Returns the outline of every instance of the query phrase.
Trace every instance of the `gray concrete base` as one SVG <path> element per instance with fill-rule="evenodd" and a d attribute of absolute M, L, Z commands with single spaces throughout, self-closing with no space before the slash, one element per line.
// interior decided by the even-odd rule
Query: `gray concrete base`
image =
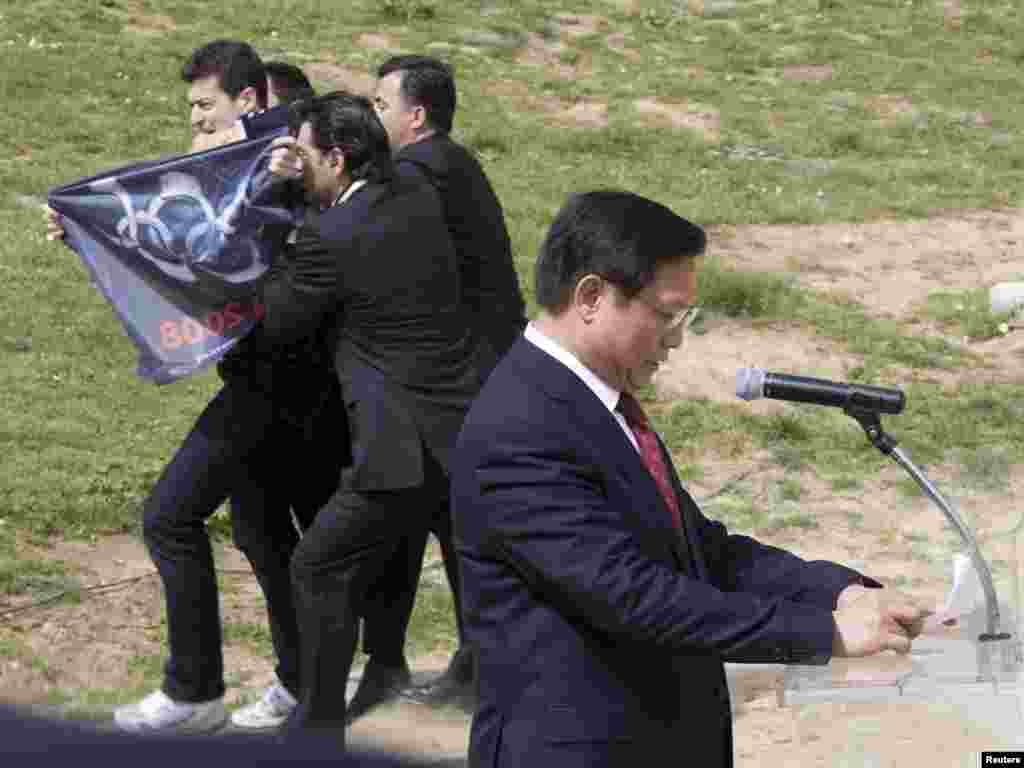
<path fill-rule="evenodd" d="M 979 644 L 962 637 L 923 637 L 915 641 L 913 652 L 907 656 L 887 654 L 865 659 L 841 659 L 824 666 L 793 666 L 785 669 L 779 703 L 793 712 L 794 740 L 804 746 L 829 733 L 834 734 L 837 721 L 850 723 L 849 743 L 860 743 L 860 754 L 869 764 L 890 765 L 885 749 L 915 737 L 899 730 L 906 719 L 885 716 L 889 713 L 915 711 L 918 723 L 942 722 L 944 728 L 961 729 L 997 749 L 1024 748 L 1024 681 L 1014 642 Z M 921 733 L 922 759 L 930 746 L 927 734 Z"/>

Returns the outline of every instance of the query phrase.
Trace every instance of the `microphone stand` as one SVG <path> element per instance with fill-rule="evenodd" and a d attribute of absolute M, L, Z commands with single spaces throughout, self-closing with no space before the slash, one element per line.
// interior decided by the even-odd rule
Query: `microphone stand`
<path fill-rule="evenodd" d="M 1010 632 L 1001 631 L 998 602 L 990 570 L 971 531 L 952 506 L 924 474 L 898 446 L 897 441 L 883 430 L 878 412 L 848 406 L 843 410 L 861 425 L 871 443 L 885 455 L 889 456 L 909 473 L 928 497 L 939 507 L 962 540 L 978 576 L 984 593 L 986 609 L 986 631 L 977 637 L 978 646 L 979 680 L 994 680 L 991 664 L 992 652 L 999 646 L 1002 650 L 1002 665 L 1004 674 L 1016 677 L 1016 669 L 1022 662 L 1020 643 L 1008 643 L 1012 637 Z"/>

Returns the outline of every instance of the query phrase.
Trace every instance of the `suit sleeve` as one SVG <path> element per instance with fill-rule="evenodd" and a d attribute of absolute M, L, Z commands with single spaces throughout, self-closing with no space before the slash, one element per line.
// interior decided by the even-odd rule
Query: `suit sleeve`
<path fill-rule="evenodd" d="M 290 247 L 288 256 L 268 280 L 263 290 L 264 315 L 262 323 L 264 335 L 271 343 L 285 345 L 301 340 L 317 331 L 326 317 L 336 309 L 339 293 L 338 255 L 313 231 L 303 227 L 296 242 Z"/>
<path fill-rule="evenodd" d="M 630 511 L 610 505 L 603 490 L 604 474 L 600 467 L 586 464 L 567 452 L 564 435 L 547 433 L 532 423 L 516 429 L 505 426 L 485 444 L 471 447 L 480 451 L 474 477 L 480 508 L 473 504 L 467 516 L 488 521 L 480 542 L 485 555 L 507 563 L 535 595 L 569 618 L 625 640 L 639 641 L 679 652 L 708 652 L 745 661 L 826 663 L 831 654 L 835 628 L 830 609 L 751 592 L 726 591 L 687 576 L 646 553 L 626 520 Z M 474 525 L 463 518 L 456 525 Z"/>
<path fill-rule="evenodd" d="M 413 145 L 396 158 L 395 170 L 399 177 L 416 184 L 428 184 L 438 190 L 444 204 L 446 222 L 460 257 L 460 270 L 463 280 L 464 301 L 479 317 L 480 331 L 498 356 L 504 355 L 527 325 L 526 310 L 512 256 L 511 244 L 500 203 L 479 165 L 468 158 L 451 170 L 461 181 L 442 182 L 434 174 L 428 162 L 417 158 L 414 153 L 431 151 L 429 145 Z"/>
<path fill-rule="evenodd" d="M 750 537 L 728 533 L 724 525 L 719 522 L 710 520 L 701 514 L 698 523 L 701 549 L 705 556 L 714 583 L 725 591 L 753 593 L 768 599 L 776 598 L 819 606 L 834 611 L 839 593 L 849 586 L 854 584 L 881 589 L 882 584 L 848 567 L 829 561 L 807 561 L 785 550 L 761 543 Z"/>
<path fill-rule="evenodd" d="M 272 134 L 285 135 L 289 126 L 289 109 L 287 105 L 280 105 L 269 109 L 245 114 L 238 119 L 245 139 L 255 138 Z"/>

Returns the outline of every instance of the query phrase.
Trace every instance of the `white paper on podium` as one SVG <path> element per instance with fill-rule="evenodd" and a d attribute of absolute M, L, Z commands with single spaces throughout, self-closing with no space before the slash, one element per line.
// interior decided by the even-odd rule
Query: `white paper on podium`
<path fill-rule="evenodd" d="M 958 624 L 973 631 L 973 627 L 967 626 L 977 624 L 983 627 L 986 617 L 985 594 L 978 574 L 970 557 L 963 553 L 957 553 L 953 559 L 953 583 L 943 607 L 926 619 L 923 629 L 924 633 L 941 631 L 943 627 Z M 999 610 L 1003 618 L 1012 620 L 1003 601 L 999 601 Z"/>

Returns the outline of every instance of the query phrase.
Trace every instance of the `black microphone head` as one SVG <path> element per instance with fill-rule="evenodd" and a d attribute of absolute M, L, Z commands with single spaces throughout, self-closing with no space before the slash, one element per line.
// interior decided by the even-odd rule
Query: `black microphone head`
<path fill-rule="evenodd" d="M 888 414 L 899 414 L 903 411 L 906 399 L 902 390 L 893 388 L 886 388 L 869 385 L 851 384 L 849 398 L 846 406 L 847 410 L 865 410 Z"/>
<path fill-rule="evenodd" d="M 755 367 L 749 367 L 738 369 L 736 379 L 736 396 L 747 401 L 764 397 L 765 370 Z"/>

